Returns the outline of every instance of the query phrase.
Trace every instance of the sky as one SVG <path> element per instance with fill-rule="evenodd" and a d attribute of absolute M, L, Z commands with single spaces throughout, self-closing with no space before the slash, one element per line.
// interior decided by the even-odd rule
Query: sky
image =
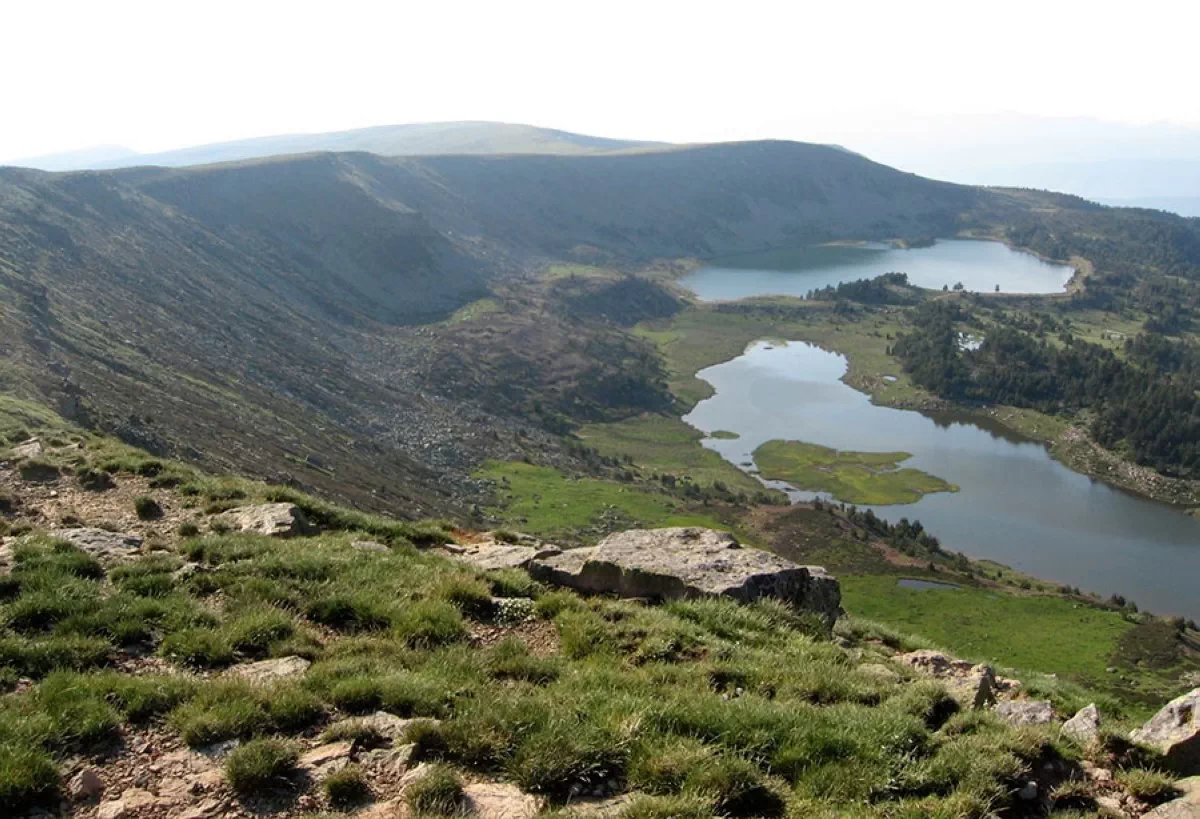
<path fill-rule="evenodd" d="M 390 123 L 473 119 L 522 122 L 605 136 L 689 142 L 774 137 L 859 145 L 938 139 L 969 122 L 982 128 L 1002 117 L 1085 117 L 1128 126 L 1200 128 L 1200 94 L 1195 93 L 1195 32 L 1200 29 L 1200 2 L 1143 0 L 1135 4 L 1049 0 L 992 2 L 705 2 L 607 1 L 603 3 L 433 0 L 413 2 L 219 0 L 162 2 L 18 0 L 0 5 L 0 76 L 4 77 L 0 162 L 107 143 L 147 152 L 267 134 L 336 130 Z"/>

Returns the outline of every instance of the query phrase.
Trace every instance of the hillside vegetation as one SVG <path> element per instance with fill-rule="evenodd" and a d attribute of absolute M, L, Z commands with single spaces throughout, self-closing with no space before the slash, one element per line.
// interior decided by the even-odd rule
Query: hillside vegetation
<path fill-rule="evenodd" d="M 546 589 L 520 570 L 480 571 L 456 562 L 437 545 L 474 535 L 433 523 L 414 525 L 337 508 L 286 489 L 229 478 L 213 478 L 108 441 L 61 428 L 47 431 L 41 469 L 73 470 L 47 486 L 5 468 L 10 569 L 0 607 L 0 683 L 12 689 L 0 703 L 0 808 L 10 814 L 43 805 L 59 811 L 70 773 L 85 768 L 152 815 L 191 805 L 198 793 L 217 810 L 283 816 L 317 808 L 350 808 L 373 801 L 394 812 L 402 801 L 424 815 L 458 815 L 472 784 L 505 782 L 541 801 L 548 815 L 691 816 L 1023 816 L 1043 813 L 1018 795 L 1033 777 L 1058 801 L 1057 817 L 1093 805 L 1098 793 L 1079 763 L 1112 765 L 1150 802 L 1171 796 L 1170 780 L 1142 768 L 1155 758 L 1109 735 L 1096 747 L 1076 746 L 1049 728 L 1014 728 L 993 713 L 967 710 L 942 687 L 896 659 L 897 652 L 922 644 L 861 620 L 842 621 L 833 632 L 775 600 L 748 605 L 710 598 L 655 605 Z M 124 559 L 98 558 L 35 525 L 70 503 L 79 515 L 74 524 L 134 527 L 144 544 Z M 286 539 L 230 532 L 222 509 L 278 499 L 298 505 L 321 531 Z M 1069 685 L 1031 674 L 1026 683 L 1068 714 L 1094 696 Z M 253 662 L 280 659 L 276 679 L 245 678 Z M 1102 697 L 1112 728 L 1122 725 L 1120 704 Z M 147 517 L 135 491 L 155 503 L 157 514 Z M 422 770 L 421 784 L 388 772 Z M 94 489 L 99 472 L 109 476 L 106 489 Z"/>

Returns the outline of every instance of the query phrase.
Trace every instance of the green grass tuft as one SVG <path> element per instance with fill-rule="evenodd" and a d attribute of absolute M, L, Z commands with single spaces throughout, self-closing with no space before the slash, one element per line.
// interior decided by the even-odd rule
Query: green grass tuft
<path fill-rule="evenodd" d="M 224 768 L 226 780 L 232 789 L 239 794 L 245 796 L 289 786 L 291 777 L 295 772 L 297 753 L 293 746 L 280 740 L 262 739 L 249 742 L 233 750 L 226 761 Z"/>

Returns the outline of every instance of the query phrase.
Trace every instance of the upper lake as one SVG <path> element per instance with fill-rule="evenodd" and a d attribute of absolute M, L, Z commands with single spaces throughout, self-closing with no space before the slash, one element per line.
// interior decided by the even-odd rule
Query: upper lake
<path fill-rule="evenodd" d="M 1002 293 L 1060 293 L 1075 272 L 1071 267 L 1048 263 L 1030 254 L 1014 251 L 999 242 L 968 240 L 940 240 L 930 247 L 903 249 L 880 243 L 852 245 L 818 245 L 717 260 L 683 277 L 679 282 L 705 301 L 733 300 L 762 295 L 804 296 L 810 291 L 848 281 L 874 278 L 888 272 L 906 272 L 911 284 L 933 290 L 961 283 L 967 291 L 994 292 L 998 284 Z"/>
<path fill-rule="evenodd" d="M 1073 471 L 1052 459 L 1045 447 L 972 416 L 921 413 L 878 406 L 840 380 L 847 366 L 844 357 L 803 343 L 758 343 L 731 361 L 702 370 L 697 375 L 713 385 L 716 395 L 699 403 L 684 420 L 707 434 L 719 429 L 739 433 L 738 439 L 705 439 L 704 444 L 735 464 L 752 462 L 754 449 L 771 439 L 799 440 L 845 450 L 913 453 L 903 465 L 918 468 L 959 486 L 960 492 L 930 494 L 913 504 L 869 507 L 887 520 L 919 519 L 946 549 L 997 561 L 1036 576 L 1108 595 L 1118 592 L 1153 612 L 1200 618 L 1200 597 L 1195 588 L 1200 572 L 1200 522 L 1168 506 L 1135 496 Z"/>

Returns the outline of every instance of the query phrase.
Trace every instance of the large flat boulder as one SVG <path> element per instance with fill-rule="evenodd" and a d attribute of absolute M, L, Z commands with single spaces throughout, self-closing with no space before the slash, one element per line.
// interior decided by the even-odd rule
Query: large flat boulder
<path fill-rule="evenodd" d="M 832 621 L 841 615 L 839 582 L 820 567 L 799 565 L 767 551 L 742 547 L 732 534 L 701 528 L 688 527 L 628 531 L 611 535 L 595 547 L 573 550 L 528 562 L 527 569 L 538 580 L 591 593 L 610 593 L 629 598 L 669 599 L 711 596 L 727 597 L 746 603 L 762 598 L 778 598 Z"/>
<path fill-rule="evenodd" d="M 53 538 L 65 541 L 102 562 L 111 562 L 127 559 L 137 554 L 142 546 L 143 540 L 140 536 L 94 528 L 64 528 L 50 531 L 49 535 Z"/>
<path fill-rule="evenodd" d="M 1156 749 L 1162 753 L 1168 766 L 1173 770 L 1184 775 L 1200 774 L 1200 687 L 1171 701 L 1139 729 L 1132 732 L 1131 737 L 1134 741 Z"/>
<path fill-rule="evenodd" d="M 219 514 L 215 518 L 235 531 L 277 537 L 288 537 L 308 534 L 312 529 L 300 508 L 291 503 L 271 503 L 259 505 L 238 507 Z"/>

